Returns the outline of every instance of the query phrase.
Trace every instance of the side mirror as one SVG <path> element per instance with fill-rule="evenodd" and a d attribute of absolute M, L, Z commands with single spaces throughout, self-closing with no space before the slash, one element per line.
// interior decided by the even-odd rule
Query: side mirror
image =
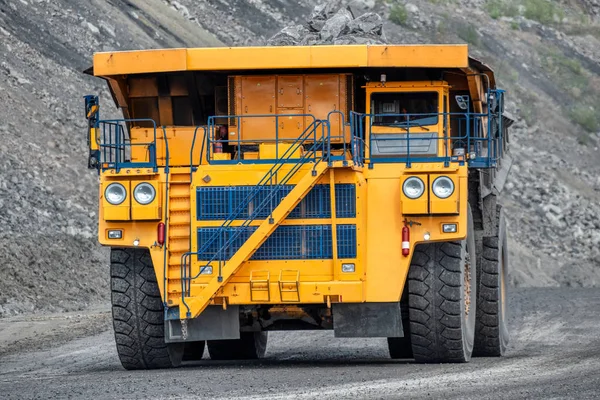
<path fill-rule="evenodd" d="M 469 106 L 470 98 L 468 95 L 456 95 L 455 98 L 458 105 L 462 110 L 468 110 Z"/>

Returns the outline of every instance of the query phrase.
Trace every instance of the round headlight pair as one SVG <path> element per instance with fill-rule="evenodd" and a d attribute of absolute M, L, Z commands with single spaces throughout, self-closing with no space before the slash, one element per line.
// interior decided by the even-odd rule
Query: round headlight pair
<path fill-rule="evenodd" d="M 419 177 L 411 177 L 406 179 L 403 185 L 403 191 L 405 196 L 411 199 L 418 199 L 425 193 L 425 184 Z M 435 179 L 432 186 L 432 191 L 438 198 L 445 199 L 451 196 L 454 191 L 454 183 L 450 178 L 443 176 Z"/>
<path fill-rule="evenodd" d="M 156 192 L 153 186 L 145 182 L 137 185 L 134 190 L 133 194 L 134 198 L 139 204 L 144 205 L 150 204 L 155 198 Z M 105 197 L 108 202 L 113 205 L 120 205 L 125 201 L 127 194 L 124 186 L 119 183 L 113 183 L 108 185 L 105 191 Z"/>

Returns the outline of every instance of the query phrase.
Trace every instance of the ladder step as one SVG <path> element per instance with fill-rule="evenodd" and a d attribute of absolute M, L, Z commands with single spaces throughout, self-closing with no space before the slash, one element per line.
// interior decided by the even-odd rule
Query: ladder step
<path fill-rule="evenodd" d="M 176 211 L 177 212 L 182 212 L 184 211 L 189 212 L 190 207 L 190 203 L 189 200 L 185 200 L 187 201 L 183 201 L 171 202 L 169 205 L 170 212 Z"/>
<path fill-rule="evenodd" d="M 169 228 L 169 237 L 170 239 L 177 238 L 189 238 L 190 236 L 190 227 L 188 226 L 176 225 L 171 225 Z"/>
<path fill-rule="evenodd" d="M 170 218 L 170 226 L 179 225 L 186 225 L 189 229 L 189 225 L 191 221 L 191 217 L 188 211 L 187 213 L 182 212 L 178 212 L 176 213 L 171 213 Z"/>
<path fill-rule="evenodd" d="M 189 251 L 189 240 L 187 239 L 181 239 L 178 238 L 170 240 L 169 245 L 169 250 L 172 252 L 185 252 Z"/>

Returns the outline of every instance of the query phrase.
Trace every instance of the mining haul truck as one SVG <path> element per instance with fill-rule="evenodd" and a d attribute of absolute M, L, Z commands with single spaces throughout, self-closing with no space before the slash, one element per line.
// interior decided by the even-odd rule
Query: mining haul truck
<path fill-rule="evenodd" d="M 88 73 L 105 80 L 124 119 L 101 119 L 97 95 L 85 96 L 89 144 L 88 166 L 99 172 L 99 242 L 110 247 L 112 310 L 117 351 L 123 366 L 128 369 L 165 368 L 202 357 L 206 346 L 212 360 L 258 359 L 265 355 L 269 330 L 333 330 L 335 337 L 386 337 L 391 358 L 411 358 L 421 363 L 466 362 L 474 356 L 502 356 L 509 341 L 506 320 L 507 240 L 504 213 L 497 199 L 510 168 L 507 129 L 513 121 L 504 111 L 504 91 L 497 88 L 493 70 L 468 55 L 467 45 L 354 45 L 342 46 L 199 48 L 96 53 Z"/>

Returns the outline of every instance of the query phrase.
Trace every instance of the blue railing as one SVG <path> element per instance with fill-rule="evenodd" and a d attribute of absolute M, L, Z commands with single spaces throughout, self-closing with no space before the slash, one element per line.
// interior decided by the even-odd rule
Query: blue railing
<path fill-rule="evenodd" d="M 371 167 L 377 163 L 405 163 L 408 168 L 413 163 L 443 163 L 447 166 L 453 161 L 474 168 L 494 168 L 503 156 L 506 144 L 503 129 L 503 98 L 504 90 L 490 90 L 487 97 L 497 102 L 496 106 L 485 113 L 459 112 L 398 114 L 368 114 L 351 112 L 351 123 L 354 141 L 368 137 L 367 152 L 364 148 L 364 141 L 353 153 L 357 153 L 359 157 L 369 155 L 368 162 Z M 384 118 L 394 119 L 394 123 L 376 123 Z M 385 148 L 391 149 L 386 155 Z"/>
<path fill-rule="evenodd" d="M 304 165 L 308 163 L 316 163 L 324 160 L 328 152 L 327 146 L 329 133 L 329 124 L 325 121 L 315 119 L 295 141 L 282 154 L 258 183 L 238 205 L 228 217 L 202 245 L 197 252 L 188 252 L 182 255 L 181 264 L 182 303 L 189 309 L 184 299 L 189 293 L 192 280 L 198 278 L 207 267 L 211 266 L 213 262 L 218 262 L 218 279 L 222 280 L 222 268 L 227 258 L 229 247 L 235 244 L 241 235 L 245 232 L 252 222 L 263 214 L 266 207 L 270 207 L 269 216 L 279 203 L 278 196 L 283 191 L 287 184 L 300 169 Z M 188 276 L 188 262 L 191 267 L 191 256 L 205 254 L 210 248 L 217 248 L 213 255 L 200 269 L 197 274 Z M 260 196 L 260 200 L 246 219 L 232 230 L 230 228 L 240 217 L 253 201 Z M 291 168 L 282 178 L 274 180 L 281 168 L 292 160 L 294 164 Z M 296 154 L 306 144 L 310 148 L 298 159 Z M 263 190 L 268 185 L 270 189 L 266 196 Z M 321 136 L 316 134 L 321 127 Z"/>
<path fill-rule="evenodd" d="M 346 137 L 345 128 L 350 125 L 345 123 L 344 113 L 338 111 L 331 111 L 324 120 L 317 119 L 313 114 L 276 114 L 211 116 L 208 120 L 206 148 L 206 161 L 211 164 L 271 164 L 282 159 L 279 144 L 295 145 L 299 137 L 284 136 L 280 124 L 283 120 L 291 118 L 298 124 L 298 119 L 302 120 L 302 124 L 308 123 L 302 134 L 303 135 L 307 132 L 312 132 L 312 137 L 308 137 L 303 140 L 306 144 L 320 140 L 316 130 L 311 129 L 317 124 L 321 127 L 323 136 L 325 153 L 320 156 L 329 160 L 344 159 L 350 152 L 351 143 L 349 144 Z M 261 138 L 254 132 L 252 138 L 244 138 L 243 125 L 244 121 L 252 121 L 258 119 L 273 120 L 274 126 Z M 258 144 L 275 144 L 275 158 L 243 159 L 244 151 L 250 148 L 252 152 L 258 152 Z M 216 159 L 214 150 L 217 146 L 223 148 L 227 147 L 228 152 L 232 154 L 230 160 Z M 342 134 L 333 136 L 331 134 L 332 119 L 335 115 L 339 115 Z M 226 119 L 230 122 L 226 129 L 226 136 L 234 136 L 229 133 L 234 129 L 235 138 L 221 137 L 221 130 L 224 126 L 215 122 L 219 119 Z M 331 154 L 331 150 L 335 145 L 343 151 L 343 155 L 335 156 Z M 300 157 L 290 157 L 286 159 L 286 163 L 294 163 L 299 161 Z M 264 122 L 264 126 L 268 126 L 268 122 Z M 316 160 L 316 153 L 312 161 Z"/>
<path fill-rule="evenodd" d="M 122 168 L 152 168 L 156 173 L 157 169 L 157 157 L 156 153 L 157 127 L 155 121 L 151 119 L 116 119 L 112 120 L 100 120 L 96 122 L 96 136 L 100 150 L 100 157 L 98 168 L 103 170 L 110 169 L 116 169 L 117 173 Z M 136 123 L 151 123 L 153 132 L 153 138 L 152 142 L 144 143 L 139 142 L 132 143 L 131 139 L 127 133 L 128 131 L 127 126 Z M 140 147 L 146 147 L 146 156 L 144 161 L 138 162 L 132 162 L 131 155 L 133 146 Z"/>
<path fill-rule="evenodd" d="M 208 130 L 206 126 L 196 126 L 194 132 L 192 142 L 190 149 L 190 184 L 193 178 L 193 173 L 196 169 L 194 161 L 194 149 L 197 136 L 197 133 L 201 128 L 203 132 L 202 141 L 199 158 L 199 164 L 202 164 L 205 146 L 207 142 Z M 207 157 L 206 161 L 208 164 L 208 151 L 206 155 Z"/>

